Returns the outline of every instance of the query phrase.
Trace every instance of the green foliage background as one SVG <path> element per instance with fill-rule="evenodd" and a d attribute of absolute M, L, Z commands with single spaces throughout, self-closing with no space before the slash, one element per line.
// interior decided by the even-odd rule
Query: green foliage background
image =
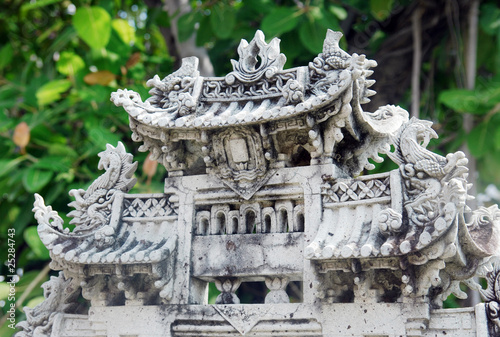
<path fill-rule="evenodd" d="M 287 57 L 286 67 L 305 65 L 321 51 L 326 29 L 340 30 L 348 16 L 355 15 L 349 33 L 364 33 L 373 22 L 378 29 L 372 32 L 364 53 L 374 56 L 389 36 L 383 29 L 397 8 L 412 6 L 412 1 L 377 0 L 297 1 L 246 0 L 193 1 L 188 14 L 167 13 L 160 7 L 132 1 L 105 0 L 99 1 L 40 0 L 36 1 L 4 0 L 0 14 L 0 193 L 0 261 L 7 261 L 9 227 L 15 229 L 16 266 L 21 277 L 16 287 L 16 297 L 18 301 L 17 322 L 24 320 L 23 306 L 33 307 L 43 299 L 39 285 L 49 278 L 40 272 L 49 261 L 48 252 L 39 240 L 32 212 L 33 193 L 39 193 L 63 217 L 69 211 L 67 204 L 71 201 L 67 193 L 71 188 L 86 188 L 100 173 L 97 169 L 98 154 L 109 143 L 115 145 L 120 139 L 141 164 L 147 155 L 137 152 L 138 145 L 131 143 L 127 114 L 109 101 L 110 93 L 119 88 L 129 88 L 147 97 L 146 80 L 158 73 L 161 78 L 172 72 L 176 53 L 167 48 L 162 31 L 170 28 L 171 18 L 177 18 L 178 40 L 186 41 L 195 35 L 195 45 L 207 48 L 216 74 L 220 76 L 232 70 L 229 59 L 237 58 L 236 50 L 241 38 L 251 40 L 257 28 L 263 30 L 268 40 L 277 35 L 281 40 L 281 50 Z M 433 84 L 422 92 L 421 118 L 433 119 L 442 138 L 434 144 L 434 150 L 444 153 L 458 150 L 465 142 L 478 163 L 480 189 L 488 183 L 500 184 L 500 34 L 500 8 L 495 0 L 481 1 L 477 71 L 477 89 L 471 90 L 461 89 L 454 66 L 449 60 L 450 53 L 464 53 L 462 40 L 459 51 L 450 47 L 451 35 L 445 35 L 432 51 L 432 59 L 423 64 L 423 76 L 433 76 Z M 165 170 L 159 168 L 150 185 L 144 172 L 138 171 L 138 183 L 133 192 L 160 191 Z M 6 264 L 1 263 L 0 301 L 4 314 L 9 306 Z M 26 148 L 20 147 L 14 131 L 23 121 L 27 124 L 29 133 L 21 132 L 21 139 L 29 138 Z M 462 121 L 464 113 L 473 114 L 475 125 L 470 134 L 463 130 Z M 14 332 L 4 324 L 0 327 L 0 336 L 9 336 Z M 409 108 L 409 94 L 398 103 Z M 349 48 L 344 38 L 342 48 Z"/>

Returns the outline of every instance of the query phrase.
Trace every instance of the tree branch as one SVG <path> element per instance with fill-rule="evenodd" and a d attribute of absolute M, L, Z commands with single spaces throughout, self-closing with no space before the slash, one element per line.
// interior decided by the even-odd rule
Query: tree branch
<path fill-rule="evenodd" d="M 411 112 L 411 116 L 417 118 L 419 117 L 420 103 L 420 75 L 422 60 L 422 41 L 421 34 L 422 36 L 421 20 L 423 11 L 421 7 L 417 7 L 415 11 L 412 16 L 412 24 L 413 46 L 412 80 L 411 85 L 412 95 Z"/>

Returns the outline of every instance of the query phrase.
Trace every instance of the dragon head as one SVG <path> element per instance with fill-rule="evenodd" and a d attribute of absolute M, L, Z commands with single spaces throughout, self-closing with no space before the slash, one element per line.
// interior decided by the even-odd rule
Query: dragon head
<path fill-rule="evenodd" d="M 426 148 L 431 139 L 438 138 L 437 134 L 432 128 L 432 122 L 430 121 L 420 120 L 414 117 L 412 117 L 403 131 L 402 138 L 409 139 L 414 139 L 422 147 Z"/>
<path fill-rule="evenodd" d="M 101 159 L 99 160 L 98 167 L 99 170 L 106 170 L 106 171 L 114 164 L 116 164 L 115 161 L 118 160 L 118 165 L 120 162 L 120 154 L 124 153 L 125 155 L 126 153 L 124 146 L 121 142 L 119 142 L 116 148 L 109 144 L 106 144 L 106 150 L 99 153 L 98 155 Z"/>

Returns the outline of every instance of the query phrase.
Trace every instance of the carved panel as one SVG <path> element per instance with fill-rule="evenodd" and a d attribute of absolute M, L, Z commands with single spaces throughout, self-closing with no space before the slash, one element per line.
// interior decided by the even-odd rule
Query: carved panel
<path fill-rule="evenodd" d="M 168 217 L 176 217 L 177 215 L 176 211 L 173 206 L 168 200 L 169 196 L 166 195 L 155 197 L 133 196 L 127 196 L 124 201 L 122 216 L 125 218 L 154 218 L 156 219 Z"/>
<path fill-rule="evenodd" d="M 337 203 L 373 199 L 383 197 L 387 197 L 391 195 L 390 188 L 390 177 L 388 176 L 376 179 L 354 180 L 348 181 L 326 181 L 322 187 L 323 203 Z"/>
<path fill-rule="evenodd" d="M 260 202 L 236 204 L 238 205 L 226 204 L 213 205 L 209 211 L 200 208 L 196 213 L 195 220 L 195 235 L 207 235 L 269 233 L 304 232 L 305 228 L 304 207 L 303 203 L 298 201 L 287 200 L 285 201 L 275 201 L 273 206 L 262 207 Z"/>
<path fill-rule="evenodd" d="M 289 320 L 264 320 L 256 322 L 248 331 L 235 328 L 233 322 L 233 325 L 226 321 L 223 322 L 206 320 L 202 321 L 187 321 L 177 320 L 172 325 L 172 336 L 177 337 L 239 337 L 242 335 L 249 335 L 257 337 L 269 337 L 273 336 L 280 337 L 294 337 L 298 336 L 319 337 L 323 337 L 321 325 L 314 319 L 291 319 Z"/>
<path fill-rule="evenodd" d="M 212 157 L 216 159 L 216 164 L 212 167 L 211 172 L 221 179 L 224 183 L 244 198 L 248 199 L 269 179 L 271 172 L 269 172 L 267 162 L 264 155 L 264 151 L 261 138 L 259 134 L 251 129 L 235 128 L 237 129 L 229 129 L 219 134 L 214 135 L 213 144 L 213 153 Z"/>

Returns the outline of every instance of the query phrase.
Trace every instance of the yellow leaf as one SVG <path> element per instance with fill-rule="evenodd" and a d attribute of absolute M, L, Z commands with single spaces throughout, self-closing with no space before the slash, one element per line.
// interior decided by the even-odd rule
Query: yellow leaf
<path fill-rule="evenodd" d="M 104 71 L 99 71 L 87 74 L 84 78 L 84 82 L 90 85 L 95 85 L 97 84 L 105 86 L 112 82 L 116 77 L 114 74 L 107 70 L 102 70 Z"/>
<path fill-rule="evenodd" d="M 20 122 L 16 127 L 14 131 L 12 139 L 16 146 L 20 147 L 21 151 L 21 155 L 27 153 L 25 149 L 29 142 L 30 138 L 30 129 L 26 122 Z"/>

